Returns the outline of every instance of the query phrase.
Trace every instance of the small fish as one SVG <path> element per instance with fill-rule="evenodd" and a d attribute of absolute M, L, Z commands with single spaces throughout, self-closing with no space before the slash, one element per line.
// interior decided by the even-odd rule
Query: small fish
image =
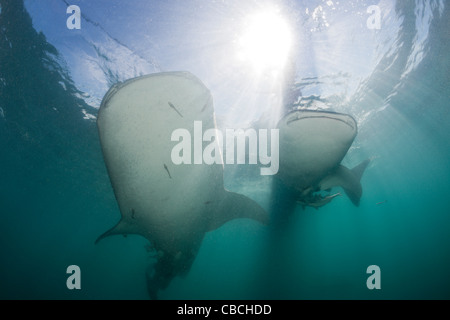
<path fill-rule="evenodd" d="M 201 110 L 200 113 L 201 111 L 201 113 L 205 111 L 209 104 L 209 100 L 207 104 L 206 102 L 205 104 Z"/>
<path fill-rule="evenodd" d="M 388 200 L 383 200 L 385 201 L 377 202 L 376 205 L 380 205 L 386 203 L 387 201 Z"/>
<path fill-rule="evenodd" d="M 181 117 L 183 118 L 182 114 L 178 111 L 176 107 L 170 102 L 168 102 L 169 106 L 177 112 L 180 116 Z"/>
<path fill-rule="evenodd" d="M 167 172 L 170 179 L 172 179 L 172 178 L 167 166 L 165 165 L 167 164 L 164 164 L 164 168 Z"/>

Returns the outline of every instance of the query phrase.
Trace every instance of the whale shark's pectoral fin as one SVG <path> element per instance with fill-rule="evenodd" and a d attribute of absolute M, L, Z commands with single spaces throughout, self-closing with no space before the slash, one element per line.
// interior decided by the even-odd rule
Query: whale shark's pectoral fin
<path fill-rule="evenodd" d="M 247 218 L 255 220 L 265 224 L 269 223 L 269 217 L 266 211 L 251 199 L 243 195 L 228 191 L 225 191 L 223 198 L 212 206 L 213 210 L 211 212 L 209 227 L 208 232 L 218 228 L 228 221 L 238 218 Z"/>
<path fill-rule="evenodd" d="M 108 230 L 102 234 L 96 239 L 95 244 L 107 237 L 114 235 L 119 235 L 121 234 L 126 236 L 128 234 L 136 234 L 139 232 L 134 231 L 132 227 L 128 222 L 126 218 L 122 217 L 122 219 L 113 227 Z"/>
<path fill-rule="evenodd" d="M 325 190 L 335 186 L 341 186 L 344 190 L 346 194 L 350 199 L 355 206 L 359 206 L 360 200 L 362 193 L 362 187 L 360 181 L 362 176 L 370 161 L 371 160 L 367 159 L 352 169 L 349 169 L 342 165 L 339 165 L 337 169 L 331 174 L 325 177 L 319 184 L 320 190 Z"/>

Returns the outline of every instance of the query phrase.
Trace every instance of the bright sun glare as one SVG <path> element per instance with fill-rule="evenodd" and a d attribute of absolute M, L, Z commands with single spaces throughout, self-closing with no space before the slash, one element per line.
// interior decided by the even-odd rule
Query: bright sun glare
<path fill-rule="evenodd" d="M 249 16 L 244 30 L 239 42 L 238 56 L 240 60 L 251 63 L 258 72 L 265 70 L 279 71 L 279 69 L 283 68 L 287 60 L 291 46 L 291 33 L 285 19 L 277 13 L 272 11 L 268 11 Z"/>

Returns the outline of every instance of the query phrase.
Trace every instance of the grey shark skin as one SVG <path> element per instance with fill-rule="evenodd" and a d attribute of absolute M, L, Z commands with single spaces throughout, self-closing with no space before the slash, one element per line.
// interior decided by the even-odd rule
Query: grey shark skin
<path fill-rule="evenodd" d="M 314 192 L 327 191 L 336 186 L 342 187 L 347 195 L 355 206 L 359 206 L 362 190 L 360 180 L 370 160 L 368 159 L 364 161 L 351 170 L 340 164 L 350 147 L 357 133 L 357 124 L 354 118 L 349 115 L 326 111 L 296 110 L 289 113 L 280 120 L 278 124 L 280 135 L 279 149 L 280 159 L 278 178 L 289 187 L 295 190 L 297 203 L 317 208 L 328 203 L 339 194 L 328 195 L 324 197 Z"/>
<path fill-rule="evenodd" d="M 121 214 L 121 218 L 117 225 L 99 237 L 96 242 L 110 235 L 121 234 L 138 234 L 149 240 L 158 253 L 156 264 L 147 270 L 147 280 L 150 297 L 156 300 L 158 291 L 165 288 L 175 276 L 187 274 L 206 232 L 216 229 L 228 221 L 237 218 L 249 218 L 266 223 L 268 218 L 266 212 L 254 201 L 244 196 L 225 190 L 223 184 L 223 165 L 185 164 L 175 165 L 171 159 L 171 151 L 176 142 L 171 141 L 172 131 L 181 128 L 186 129 L 194 136 L 194 121 L 202 121 L 203 129 L 215 128 L 214 109 L 210 92 L 196 77 L 186 72 L 171 72 L 150 75 L 132 79 L 111 88 L 102 101 L 97 122 L 98 126 L 103 155 Z"/>

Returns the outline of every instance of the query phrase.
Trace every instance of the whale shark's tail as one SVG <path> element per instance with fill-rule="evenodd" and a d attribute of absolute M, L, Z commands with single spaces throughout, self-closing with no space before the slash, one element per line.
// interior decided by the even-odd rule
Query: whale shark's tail
<path fill-rule="evenodd" d="M 362 197 L 362 187 L 360 181 L 365 170 L 370 162 L 370 159 L 366 159 L 355 167 L 353 169 L 349 169 L 342 165 L 339 166 L 333 175 L 329 176 L 323 180 L 320 184 L 320 188 L 324 190 L 328 189 L 334 186 L 341 186 L 344 190 L 346 194 L 355 206 L 359 206 L 361 195 Z"/>

